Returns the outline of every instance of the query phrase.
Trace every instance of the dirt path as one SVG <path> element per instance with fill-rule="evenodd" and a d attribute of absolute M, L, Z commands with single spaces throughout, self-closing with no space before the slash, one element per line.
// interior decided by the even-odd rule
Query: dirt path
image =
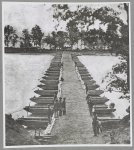
<path fill-rule="evenodd" d="M 53 135 L 56 135 L 56 138 L 54 142 L 53 140 L 53 144 L 104 144 L 104 142 L 101 137 L 101 135 L 97 136 L 99 137 L 94 137 L 93 134 L 92 126 L 91 122 L 92 122 L 89 112 L 87 102 L 86 104 L 85 96 L 86 98 L 85 90 L 82 89 L 82 86 L 79 80 L 75 71 L 75 67 L 73 62 L 71 58 L 71 54 L 67 52 L 64 52 L 63 55 L 63 65 L 64 63 L 63 77 L 65 81 L 63 82 L 62 89 L 62 97 L 66 97 L 66 106 L 67 112 L 66 116 L 62 116 L 57 120 L 52 132 Z"/>

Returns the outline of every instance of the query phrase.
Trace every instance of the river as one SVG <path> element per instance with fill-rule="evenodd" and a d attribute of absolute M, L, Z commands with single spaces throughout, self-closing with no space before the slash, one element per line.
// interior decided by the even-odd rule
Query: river
<path fill-rule="evenodd" d="M 25 111 L 22 109 L 27 105 L 33 105 L 34 103 L 29 100 L 29 99 L 35 95 L 34 90 L 37 89 L 37 85 L 41 83 L 39 81 L 49 66 L 51 61 L 53 57 L 52 55 L 43 54 L 39 55 L 38 54 L 34 55 L 34 54 L 30 55 L 26 54 L 5 54 L 4 57 L 4 90 L 5 88 L 4 97 L 5 113 L 13 113 L 13 118 L 16 118 L 27 115 Z M 105 81 L 102 85 L 102 80 L 105 76 L 106 74 L 112 70 L 112 66 L 120 62 L 119 58 L 114 56 L 79 56 L 80 61 L 85 65 L 93 77 L 96 82 L 100 85 L 100 89 L 105 89 L 106 83 Z M 109 98 L 110 100 L 108 103 L 114 102 L 117 110 L 116 110 L 115 114 L 117 118 L 122 118 L 125 114 L 126 116 L 126 109 L 129 104 L 129 100 L 119 99 L 120 95 L 120 93 L 114 92 L 111 93 L 107 92 L 103 92 L 105 93 L 101 96 L 105 96 Z M 16 113 L 13 112 L 19 111 Z"/>
<path fill-rule="evenodd" d="M 106 75 L 108 73 L 112 71 L 112 66 L 120 62 L 121 60 L 120 61 L 119 57 L 113 56 L 88 56 L 84 55 L 86 56 L 80 56 L 78 57 L 80 60 L 86 67 L 91 74 L 93 78 L 100 87 L 100 89 L 105 90 L 105 92 L 100 96 L 105 96 L 110 99 L 109 100 L 107 103 L 108 104 L 113 103 L 111 102 L 115 103 L 115 105 L 116 111 L 114 113 L 116 118 L 121 118 L 125 116 L 127 114 L 126 109 L 127 109 L 129 105 L 129 101 L 125 99 L 120 99 L 119 97 L 123 94 L 119 92 L 111 92 L 111 93 L 106 91 L 106 85 L 107 85 L 109 81 L 105 80 L 104 80 L 103 84 L 102 81 Z"/>
<path fill-rule="evenodd" d="M 35 104 L 33 103 L 29 100 L 29 99 L 35 95 L 34 90 L 37 89 L 37 85 L 40 83 L 39 81 L 49 66 L 52 58 L 53 58 L 53 56 L 44 54 L 40 55 L 35 54 L 30 55 L 26 54 L 5 54 L 4 57 L 4 84 L 5 90 L 4 95 L 5 113 L 12 113 L 13 117 L 16 118 L 27 115 L 25 111 L 24 112 L 23 107 L 30 104 L 31 105 Z M 17 113 L 15 112 L 18 111 Z"/>

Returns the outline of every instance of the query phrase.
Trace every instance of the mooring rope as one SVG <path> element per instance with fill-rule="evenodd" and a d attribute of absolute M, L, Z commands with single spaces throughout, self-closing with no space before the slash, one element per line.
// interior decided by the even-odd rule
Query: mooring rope
<path fill-rule="evenodd" d="M 11 114 L 24 110 L 24 107 L 20 109 L 13 112 L 7 114 Z M 30 103 L 29 101 L 29 107 L 30 105 L 31 101 Z"/>
<path fill-rule="evenodd" d="M 12 114 L 23 110 L 23 108 L 20 109 L 13 112 L 7 114 Z"/>

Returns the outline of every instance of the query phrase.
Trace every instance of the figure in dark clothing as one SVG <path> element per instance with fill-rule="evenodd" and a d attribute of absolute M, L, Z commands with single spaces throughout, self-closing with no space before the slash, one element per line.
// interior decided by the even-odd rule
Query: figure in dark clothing
<path fill-rule="evenodd" d="M 58 64 L 58 67 L 63 67 L 63 62 L 62 62 Z"/>
<path fill-rule="evenodd" d="M 61 67 L 63 67 L 63 62 L 61 62 Z"/>
<path fill-rule="evenodd" d="M 54 103 L 54 114 L 56 118 L 58 117 L 59 105 L 57 98 L 56 101 Z"/>
<path fill-rule="evenodd" d="M 57 98 L 57 92 L 55 92 L 54 95 L 54 100 L 53 98 L 54 102 L 55 102 Z"/>
<path fill-rule="evenodd" d="M 52 116 L 52 111 L 50 107 L 50 105 L 48 105 L 48 118 L 49 124 L 51 124 Z"/>
<path fill-rule="evenodd" d="M 97 134 L 102 133 L 102 125 L 100 121 L 98 119 L 97 121 Z"/>
<path fill-rule="evenodd" d="M 86 93 L 86 95 L 88 91 L 88 87 L 86 83 L 85 85 Z"/>
<path fill-rule="evenodd" d="M 92 115 L 93 103 L 89 97 L 88 103 L 90 114 L 91 117 Z"/>
<path fill-rule="evenodd" d="M 63 83 L 64 79 L 62 76 L 60 81 L 62 81 Z"/>
<path fill-rule="evenodd" d="M 86 97 L 87 105 L 90 98 L 90 95 L 87 95 Z"/>
<path fill-rule="evenodd" d="M 97 119 L 97 115 L 94 111 L 93 116 L 92 126 L 93 128 L 94 136 L 97 136 L 98 132 L 97 129 L 97 122 L 98 124 Z"/>
<path fill-rule="evenodd" d="M 60 96 L 59 101 L 59 116 L 62 116 L 62 98 Z"/>
<path fill-rule="evenodd" d="M 63 115 L 66 115 L 66 98 L 63 98 L 62 107 Z"/>
<path fill-rule="evenodd" d="M 94 110 L 93 115 L 93 119 L 94 117 L 97 121 L 98 117 L 97 119 L 97 114 Z"/>
<path fill-rule="evenodd" d="M 115 131 L 113 129 L 110 134 L 111 142 L 111 144 L 116 144 L 115 135 Z"/>
<path fill-rule="evenodd" d="M 75 67 L 77 67 L 77 63 L 75 61 Z"/>

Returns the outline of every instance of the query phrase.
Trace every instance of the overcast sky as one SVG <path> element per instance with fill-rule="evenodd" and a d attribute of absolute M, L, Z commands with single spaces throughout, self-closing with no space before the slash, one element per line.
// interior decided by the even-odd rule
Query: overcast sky
<path fill-rule="evenodd" d="M 37 24 L 38 25 L 41 27 L 43 32 L 47 33 L 53 31 L 56 24 L 55 20 L 54 22 L 53 19 L 53 10 L 50 3 L 28 2 L 23 3 L 21 2 L 3 2 L 3 16 L 4 26 L 7 25 L 11 25 L 19 32 L 21 32 L 23 29 L 28 28 L 30 31 L 31 29 L 31 28 Z M 126 22 L 126 12 L 123 10 L 121 10 L 117 7 L 119 3 L 96 3 L 84 4 L 85 3 L 81 4 L 84 5 L 88 6 L 92 8 L 98 8 L 103 6 L 107 6 L 111 7 L 117 11 L 122 13 L 121 14 L 120 16 L 123 21 Z M 65 30 L 66 23 L 64 21 L 60 27 L 60 30 Z M 71 9 L 75 9 L 77 4 L 71 4 L 69 5 Z M 99 23 L 96 23 L 94 27 L 97 28 L 99 27 Z"/>

